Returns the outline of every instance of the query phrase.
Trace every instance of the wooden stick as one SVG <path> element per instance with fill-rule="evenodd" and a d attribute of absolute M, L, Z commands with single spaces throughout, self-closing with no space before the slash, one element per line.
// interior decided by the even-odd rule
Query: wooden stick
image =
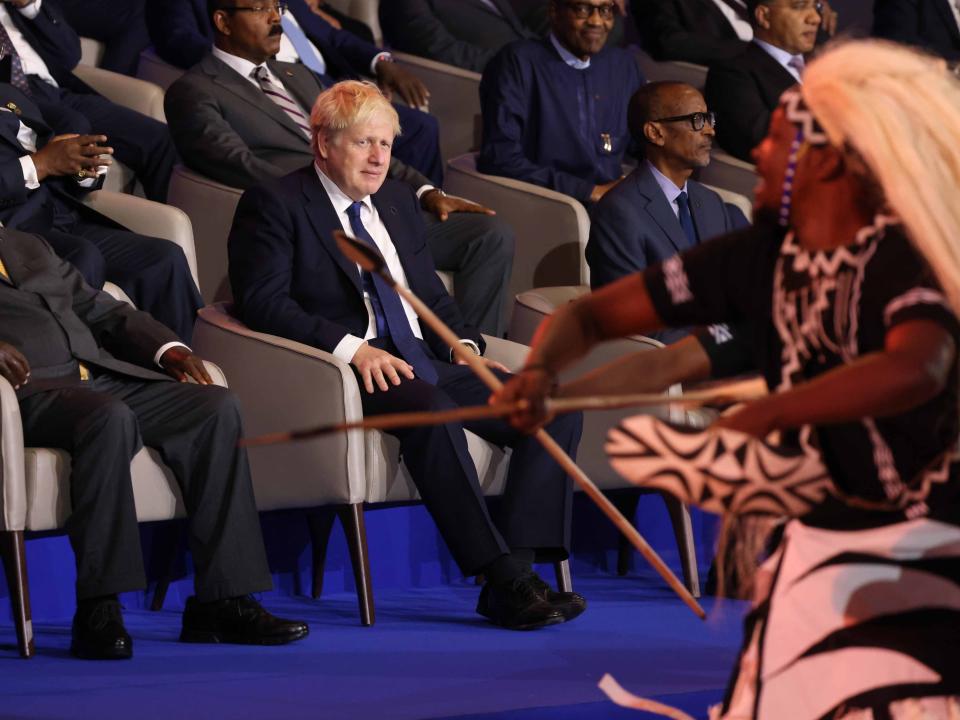
<path fill-rule="evenodd" d="M 493 391 L 501 390 L 502 384 L 480 357 L 467 348 L 445 323 L 424 303 L 413 292 L 397 283 L 386 268 L 384 259 L 375 248 L 351 238 L 341 231 L 334 231 L 334 237 L 337 245 L 346 256 L 369 272 L 375 272 L 411 305 L 419 317 L 448 345 L 455 356 L 469 366 L 484 383 Z M 688 590 L 635 528 L 607 498 L 545 430 L 541 429 L 534 435 L 551 456 L 574 480 L 680 597 L 701 619 L 706 619 L 706 613 Z"/>

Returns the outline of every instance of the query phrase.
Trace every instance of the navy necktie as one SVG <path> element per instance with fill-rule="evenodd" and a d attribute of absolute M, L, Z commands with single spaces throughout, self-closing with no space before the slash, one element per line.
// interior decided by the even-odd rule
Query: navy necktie
<path fill-rule="evenodd" d="M 679 211 L 678 216 L 681 226 L 688 241 L 688 247 L 695 247 L 698 243 L 698 238 L 696 230 L 690 210 L 688 196 L 686 192 L 681 192 L 677 198 L 677 203 Z"/>
<path fill-rule="evenodd" d="M 374 313 L 378 337 L 389 337 L 405 361 L 411 364 L 417 377 L 431 384 L 436 384 L 438 377 L 437 372 L 419 341 L 413 333 L 399 296 L 379 275 L 361 272 L 362 286 L 369 296 Z M 358 201 L 349 206 L 347 212 L 355 237 L 376 249 L 376 244 L 364 226 L 360 216 L 362 203 Z"/>

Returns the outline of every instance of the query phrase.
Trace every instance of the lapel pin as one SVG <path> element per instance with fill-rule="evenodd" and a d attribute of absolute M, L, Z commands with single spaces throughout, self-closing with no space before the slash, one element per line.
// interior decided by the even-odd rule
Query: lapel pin
<path fill-rule="evenodd" d="M 293 72 L 289 70 L 285 70 L 285 74 L 289 77 L 293 77 L 294 75 L 294 73 Z"/>
<path fill-rule="evenodd" d="M 601 133 L 601 140 L 603 144 L 603 148 L 604 152 L 608 153 L 612 153 L 612 139 L 611 134 L 607 133 Z"/>
<path fill-rule="evenodd" d="M 18 106 L 13 102 L 9 102 L 4 106 L 8 109 L 13 112 L 18 116 L 22 114 Z"/>

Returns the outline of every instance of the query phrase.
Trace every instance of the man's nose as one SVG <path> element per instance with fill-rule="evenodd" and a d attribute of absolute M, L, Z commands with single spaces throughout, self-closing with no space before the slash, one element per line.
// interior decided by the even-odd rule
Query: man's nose
<path fill-rule="evenodd" d="M 702 132 L 709 137 L 713 137 L 716 135 L 716 131 L 714 127 L 708 123 L 703 126 Z"/>

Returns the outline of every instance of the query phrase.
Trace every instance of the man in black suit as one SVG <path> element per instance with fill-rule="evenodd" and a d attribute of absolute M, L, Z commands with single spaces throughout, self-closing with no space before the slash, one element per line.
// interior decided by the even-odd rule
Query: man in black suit
<path fill-rule="evenodd" d="M 301 63 L 287 63 L 269 59 L 277 52 L 281 40 L 279 15 L 220 11 L 214 2 L 210 20 L 216 25 L 214 49 L 169 88 L 165 100 L 166 115 L 175 141 L 187 165 L 209 177 L 234 187 L 247 188 L 270 177 L 279 177 L 314 162 L 308 123 L 309 112 L 323 87 L 319 78 Z M 391 156 L 390 178 L 402 180 L 416 190 L 428 224 L 428 242 L 439 269 L 453 272 L 456 296 L 469 322 L 484 331 L 500 337 L 505 329 L 506 290 L 512 266 L 513 236 L 510 228 L 485 208 L 459 198 L 447 196 L 418 171 Z M 273 88 L 250 76 L 262 67 Z M 286 93 L 288 99 L 278 98 L 276 92 Z"/>
<path fill-rule="evenodd" d="M 422 326 L 412 308 L 376 276 L 364 273 L 338 251 L 331 233 L 342 228 L 381 251 L 393 276 L 422 299 L 478 355 L 485 349 L 481 335 L 464 323 L 455 304 L 436 275 L 415 196 L 409 187 L 386 178 L 391 146 L 399 127 L 395 111 L 373 84 L 348 81 L 337 84 L 320 95 L 312 113 L 316 164 L 246 191 L 240 201 L 229 241 L 230 277 L 238 315 L 249 327 L 317 347 L 351 364 L 359 381 L 364 415 L 435 410 L 485 403 L 490 393 L 468 367 L 451 362 L 451 351 L 428 327 Z M 571 482 L 532 437 L 519 434 L 499 420 L 390 431 L 400 439 L 402 458 L 455 560 L 466 575 L 482 574 L 486 579 L 477 610 L 496 624 L 513 629 L 531 629 L 569 620 L 584 610 L 584 600 L 574 593 L 556 593 L 530 569 L 533 560 L 561 560 L 568 552 Z M 495 524 L 487 511 L 464 433 L 466 429 L 513 451 L 501 511 Z M 582 419 L 575 414 L 556 418 L 547 429 L 568 452 L 576 450 Z M 499 365 L 487 361 L 503 377 L 508 376 Z"/>
<path fill-rule="evenodd" d="M 657 61 L 683 61 L 705 65 L 739 56 L 753 36 L 746 0 L 632 0 L 631 6 L 634 19 L 641 36 L 644 49 Z"/>
<path fill-rule="evenodd" d="M 950 61 L 960 60 L 960 9 L 955 0 L 875 0 L 873 34 L 876 36 L 924 48 L 945 58 Z"/>
<path fill-rule="evenodd" d="M 380 4 L 379 14 L 386 41 L 395 49 L 476 72 L 482 72 L 487 63 L 504 45 L 517 40 L 535 37 L 534 33 L 521 22 L 508 0 L 392 0 Z"/>
<path fill-rule="evenodd" d="M 307 635 L 306 624 L 275 619 L 248 595 L 271 587 L 246 458 L 236 444 L 242 432 L 236 399 L 226 390 L 213 386 L 201 361 L 162 324 L 86 284 L 74 268 L 59 258 L 42 238 L 3 227 L 0 238 L 0 372 L 17 390 L 26 445 L 64 449 L 71 454 L 70 515 L 66 528 L 77 559 L 77 608 L 73 625 L 72 653 L 89 660 L 131 658 L 133 644 L 123 625 L 117 593 L 144 588 L 145 581 L 130 474 L 130 461 L 143 445 L 157 449 L 179 483 L 189 517 L 189 539 L 196 570 L 196 596 L 186 602 L 181 640 L 195 642 L 286 643 Z"/>
<path fill-rule="evenodd" d="M 99 288 L 108 280 L 119 285 L 138 307 L 150 313 L 186 341 L 190 339 L 197 309 L 203 304 L 182 249 L 172 242 L 131 232 L 80 202 L 83 194 L 99 187 L 98 167 L 110 166 L 112 149 L 103 135 L 73 135 L 55 136 L 31 98 L 10 85 L 0 82 L 0 221 L 6 227 L 43 234 L 61 257 L 72 263 L 91 286 Z"/>
<path fill-rule="evenodd" d="M 142 184 L 147 197 L 161 202 L 165 200 L 171 172 L 177 158 L 172 141 L 164 124 L 114 103 L 96 93 L 70 71 L 79 63 L 81 54 L 79 39 L 52 0 L 8 0 L 0 5 L 0 51 L 11 58 L 9 82 L 33 99 L 56 133 L 104 134 L 110 138 L 117 158 L 133 170 Z"/>
<path fill-rule="evenodd" d="M 748 0 L 754 27 L 754 39 L 739 56 L 711 66 L 707 79 L 705 93 L 708 105 L 718 114 L 717 136 L 720 146 L 734 157 L 750 162 L 752 150 L 766 134 L 772 113 L 785 90 L 800 82 L 805 61 L 804 55 L 813 50 L 823 18 L 821 14 L 824 8 L 820 0 Z"/>

